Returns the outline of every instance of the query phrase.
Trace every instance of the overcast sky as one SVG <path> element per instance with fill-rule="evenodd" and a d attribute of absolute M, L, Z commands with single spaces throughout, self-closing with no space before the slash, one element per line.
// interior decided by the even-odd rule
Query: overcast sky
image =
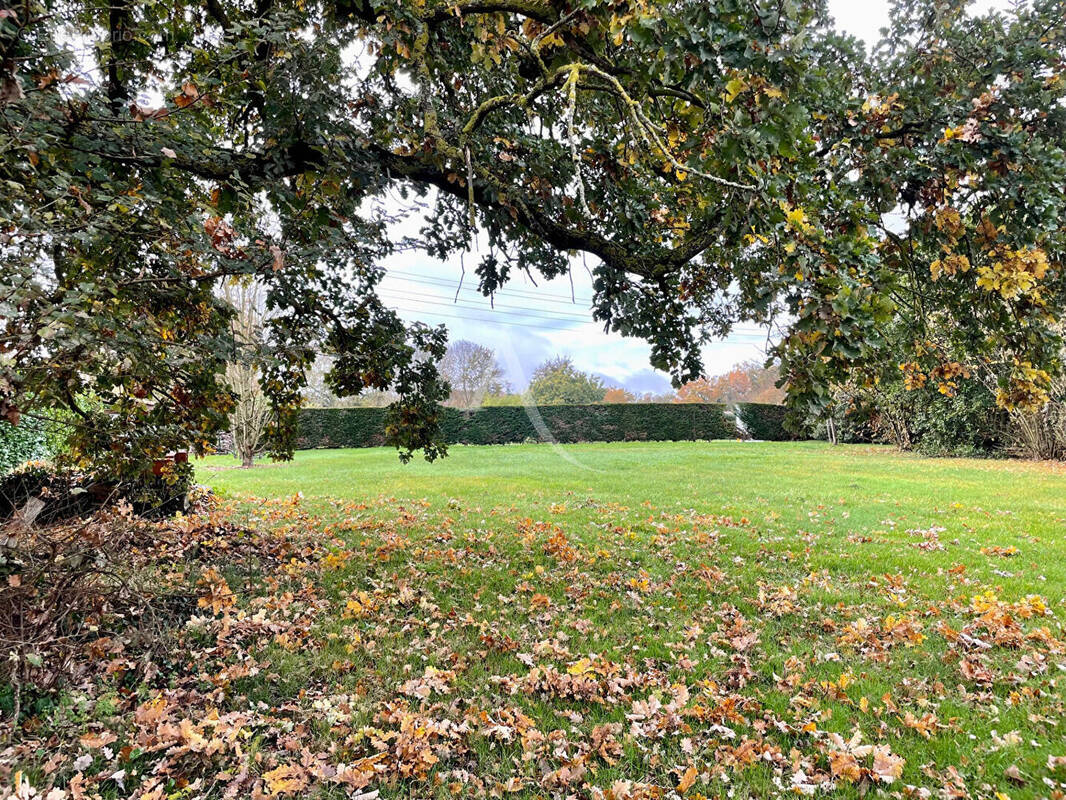
<path fill-rule="evenodd" d="M 589 275 L 579 261 L 572 270 L 573 290 L 568 279 L 546 282 L 538 280 L 538 287 L 524 277 L 515 278 L 497 297 L 494 310 L 477 292 L 472 270 L 478 259 L 476 253 L 465 256 L 468 272 L 460 290 L 462 269 L 458 258 L 445 263 L 419 253 L 403 253 L 385 261 L 388 274 L 382 285 L 382 297 L 408 320 L 447 324 L 451 340 L 468 339 L 494 348 L 514 389 L 523 390 L 533 369 L 546 358 L 559 354 L 571 356 L 579 368 L 603 376 L 611 385 L 621 385 L 635 392 L 668 390 L 669 378 L 649 366 L 649 349 L 645 342 L 604 333 L 599 325 L 590 321 L 589 302 L 592 293 Z M 711 375 L 723 373 L 742 360 L 765 358 L 766 334 L 752 326 L 703 349 L 705 371 Z M 879 29 L 888 23 L 889 0 L 830 0 L 829 4 L 840 28 L 873 44 L 879 37 Z M 973 5 L 978 11 L 1006 3 L 980 0 Z"/>

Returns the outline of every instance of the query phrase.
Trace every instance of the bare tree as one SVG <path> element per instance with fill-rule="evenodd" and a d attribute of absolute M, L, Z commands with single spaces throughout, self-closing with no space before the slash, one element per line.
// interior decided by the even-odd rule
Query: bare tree
<path fill-rule="evenodd" d="M 225 379 L 236 396 L 236 403 L 230 415 L 230 429 L 233 439 L 234 451 L 243 468 L 252 468 L 256 456 L 261 450 L 271 407 L 260 386 L 259 347 L 262 343 L 265 308 L 262 286 L 255 281 L 227 282 L 221 289 L 224 298 L 235 309 L 236 314 L 231 324 L 235 350 L 234 359 L 227 364 Z"/>
<path fill-rule="evenodd" d="M 330 388 L 325 376 L 333 366 L 334 357 L 318 353 L 313 364 L 305 373 L 307 382 L 303 394 L 306 405 L 313 408 L 363 408 L 367 407 L 380 408 L 385 407 L 398 400 L 400 396 L 393 390 L 366 390 L 355 396 L 338 397 Z"/>
<path fill-rule="evenodd" d="M 495 353 L 489 348 L 467 340 L 458 340 L 450 345 L 438 368 L 441 374 L 449 383 L 452 391 L 448 404 L 465 409 L 479 407 L 486 394 L 500 394 L 507 390 L 504 373 L 496 359 Z"/>

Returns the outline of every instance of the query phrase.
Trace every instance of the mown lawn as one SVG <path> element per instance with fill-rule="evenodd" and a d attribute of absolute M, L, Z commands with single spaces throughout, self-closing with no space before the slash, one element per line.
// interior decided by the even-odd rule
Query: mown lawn
<path fill-rule="evenodd" d="M 170 681 L 138 687 L 111 712 L 79 708 L 89 730 L 145 753 L 123 780 L 169 796 L 315 796 L 581 798 L 859 796 L 878 791 L 898 797 L 1062 797 L 1066 784 L 1066 638 L 1066 475 L 1061 467 L 1004 461 L 929 460 L 872 447 L 716 442 L 456 447 L 442 463 L 401 465 L 389 450 L 302 452 L 293 463 L 240 470 L 220 456 L 197 464 L 197 476 L 225 496 L 227 506 L 188 526 L 196 531 L 232 518 L 261 533 L 217 535 L 218 568 L 176 567 L 200 595 L 200 608 L 186 625 Z"/>
<path fill-rule="evenodd" d="M 690 782 L 689 794 L 757 795 L 836 782 L 842 794 L 859 794 L 868 782 L 893 790 L 908 784 L 936 791 L 956 783 L 974 795 L 1045 796 L 1066 776 L 1048 757 L 1066 756 L 1062 627 L 1066 581 L 1066 476 L 1061 469 L 1018 462 L 920 459 L 882 448 L 719 442 L 459 447 L 442 463 L 400 465 L 390 450 L 304 452 L 291 463 L 252 470 L 201 470 L 201 480 L 238 498 L 303 496 L 305 505 L 332 522 L 352 555 L 323 579 L 332 602 L 367 591 L 373 611 L 323 622 L 321 650 L 291 654 L 292 669 L 328 672 L 330 659 L 356 660 L 337 686 L 366 685 L 368 718 L 384 702 L 399 702 L 420 718 L 461 720 L 477 714 L 523 714 L 538 737 L 522 746 L 520 725 L 508 716 L 507 734 L 464 733 L 464 755 L 443 756 L 427 773 L 428 786 L 456 767 L 504 785 L 515 776 L 529 796 L 629 780 L 665 791 Z M 424 698 L 402 688 L 409 679 L 434 689 Z M 374 651 L 350 647 L 354 632 Z M 577 761 L 571 781 L 555 775 Z"/>

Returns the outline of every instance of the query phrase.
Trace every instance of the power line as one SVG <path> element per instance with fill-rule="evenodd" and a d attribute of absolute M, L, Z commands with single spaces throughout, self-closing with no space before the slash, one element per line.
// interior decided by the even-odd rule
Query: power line
<path fill-rule="evenodd" d="M 566 330 L 580 323 L 560 319 L 564 327 L 552 328 L 546 323 L 536 324 L 518 321 L 480 318 L 431 310 L 406 308 L 401 306 L 395 306 L 393 310 L 422 315 L 428 314 L 434 316 L 450 318 L 493 325 L 515 326 L 533 328 L 543 330 Z"/>
<path fill-rule="evenodd" d="M 591 306 L 593 299 L 584 297 L 563 295 L 546 292 L 520 289 L 504 286 L 497 290 L 495 294 L 503 295 L 510 294 L 518 295 L 542 301 L 550 301 L 569 305 L 584 304 Z M 461 288 L 459 282 L 398 269 L 386 269 L 385 276 L 400 276 L 404 279 L 423 283 L 439 285 L 452 289 L 466 288 L 465 281 Z M 478 291 L 472 284 L 469 291 Z"/>
<path fill-rule="evenodd" d="M 548 296 L 539 296 L 533 293 L 519 295 L 511 294 L 512 290 L 498 290 L 490 295 L 484 295 L 475 286 L 464 284 L 461 288 L 453 283 L 408 277 L 397 277 L 396 279 L 405 283 L 415 283 L 429 288 L 446 290 L 450 299 L 460 294 L 464 296 L 471 295 L 480 300 L 524 300 L 535 301 L 539 304 L 550 304 L 580 309 L 593 307 L 591 301 L 583 302 L 583 298 L 579 298 L 576 302 L 570 300 L 552 299 Z M 388 288 L 388 284 L 383 282 L 382 287 Z"/>
<path fill-rule="evenodd" d="M 534 323 L 542 321 L 565 323 L 571 325 L 579 325 L 595 322 L 591 317 L 583 319 L 572 317 L 558 317 L 548 314 L 539 314 L 535 312 L 520 312 L 473 308 L 445 302 L 438 302 L 410 297 L 384 297 L 386 301 L 404 302 L 427 306 L 447 308 L 461 316 L 468 311 L 480 311 L 487 316 L 477 319 L 490 321 L 501 316 L 508 318 L 515 317 L 519 321 Z M 435 313 L 428 309 L 416 309 L 430 313 Z"/>
<path fill-rule="evenodd" d="M 517 311 L 507 311 L 496 308 L 489 308 L 458 304 L 451 301 L 429 295 L 424 295 L 435 298 L 431 300 L 425 300 L 399 294 L 393 296 L 391 294 L 384 299 L 405 301 L 418 304 L 448 307 L 458 310 L 470 309 L 492 315 L 503 315 L 523 317 L 534 317 L 551 321 L 584 323 L 597 322 L 590 317 L 585 317 L 574 315 L 558 315 L 554 313 L 542 313 L 535 310 L 528 309 Z M 752 332 L 736 331 L 734 335 L 761 339 L 765 339 L 765 332 Z"/>
<path fill-rule="evenodd" d="M 485 308 L 466 298 L 457 300 L 450 290 L 456 289 L 456 295 L 462 290 L 473 292 L 478 300 L 489 299 L 472 286 L 458 286 L 453 282 L 443 279 L 406 272 L 402 270 L 390 270 L 386 273 L 413 277 L 403 277 L 402 280 L 423 284 L 433 289 L 439 286 L 449 289 L 449 294 L 445 296 L 428 293 L 422 293 L 412 290 L 402 290 L 414 295 L 434 298 L 451 305 L 463 303 L 478 310 Z M 546 298 L 562 296 L 533 291 L 529 292 L 521 290 L 504 288 L 493 294 L 497 296 L 503 295 L 504 300 L 515 300 L 506 293 L 516 293 L 543 302 L 549 302 L 578 308 L 580 304 L 569 300 L 551 300 Z M 764 339 L 768 329 L 757 326 L 738 326 L 732 328 L 733 334 L 750 334 Z M 567 316 L 584 321 L 593 321 L 584 315 L 572 314 L 560 310 L 544 309 L 547 313 Z M 382 290 L 398 293 L 402 291 L 382 285 Z M 522 305 L 512 305 L 505 307 L 526 310 Z M 495 310 L 501 306 L 493 303 L 491 310 Z M 591 309 L 591 299 L 586 301 Z"/>
<path fill-rule="evenodd" d="M 567 322 L 572 321 L 580 323 L 597 322 L 589 316 L 549 310 L 544 311 L 516 306 L 501 307 L 497 306 L 489 307 L 464 301 L 456 301 L 448 297 L 408 290 L 406 294 L 394 289 L 385 289 L 381 292 L 389 300 L 407 301 L 418 304 L 444 306 L 459 310 L 468 309 L 494 315 L 502 314 L 512 316 L 541 318 L 553 321 Z M 764 340 L 767 335 L 767 330 L 735 327 L 729 335 Z"/>
<path fill-rule="evenodd" d="M 517 326 L 545 330 L 567 330 L 583 323 L 566 319 L 548 317 L 542 322 L 531 322 L 527 321 L 470 316 L 466 314 L 451 313 L 421 308 L 413 308 L 396 305 L 393 310 L 406 312 L 412 314 L 436 316 L 491 325 Z M 741 338 L 750 343 L 761 343 L 767 338 L 764 334 L 735 333 L 726 338 Z M 449 305 L 451 304 L 435 303 L 410 298 L 409 302 L 431 305 Z M 561 327 L 551 327 L 549 322 L 556 322 L 561 323 Z M 498 311 L 487 311 L 494 315 L 506 313 Z M 589 319 L 584 324 L 597 321 Z"/>
<path fill-rule="evenodd" d="M 541 311 L 521 306 L 501 305 L 486 306 L 482 304 L 474 303 L 463 300 L 458 301 L 438 295 L 410 290 L 403 292 L 392 289 L 383 289 L 381 294 L 391 294 L 396 295 L 403 299 L 409 299 L 415 302 L 428 302 L 416 299 L 419 297 L 430 298 L 432 302 L 458 307 L 497 313 L 510 313 L 537 316 L 544 316 L 551 319 L 571 319 L 583 322 L 593 321 L 590 314 L 579 314 L 550 310 Z"/>

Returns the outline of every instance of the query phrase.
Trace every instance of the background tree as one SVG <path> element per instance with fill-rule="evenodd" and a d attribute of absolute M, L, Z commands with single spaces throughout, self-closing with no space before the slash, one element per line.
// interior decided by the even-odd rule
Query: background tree
<path fill-rule="evenodd" d="M 244 469 L 252 467 L 256 456 L 263 448 L 266 428 L 270 417 L 270 404 L 261 387 L 259 355 L 263 342 L 265 299 L 262 285 L 254 281 L 236 281 L 223 284 L 222 293 L 225 300 L 234 310 L 231 324 L 234 352 L 226 366 L 225 378 L 235 398 L 229 417 L 229 430 L 233 440 L 234 452 Z"/>
<path fill-rule="evenodd" d="M 711 403 L 720 402 L 717 398 L 719 394 L 709 378 L 699 378 L 688 382 L 678 388 L 674 402 L 681 403 Z"/>
<path fill-rule="evenodd" d="M 390 390 L 365 390 L 358 395 L 338 397 L 329 387 L 327 376 L 332 368 L 334 358 L 319 354 L 306 373 L 306 383 L 303 391 L 304 405 L 316 408 L 342 408 L 365 407 L 384 408 L 400 401 L 399 395 Z"/>
<path fill-rule="evenodd" d="M 604 391 L 603 381 L 596 377 L 578 369 L 569 356 L 557 356 L 547 360 L 535 369 L 529 383 L 529 395 L 538 406 L 592 405 L 603 400 Z"/>
<path fill-rule="evenodd" d="M 635 396 L 625 389 L 620 387 L 613 387 L 606 390 L 602 398 L 602 402 L 606 404 L 623 404 L 635 402 Z"/>
<path fill-rule="evenodd" d="M 488 395 L 482 400 L 482 405 L 486 407 L 495 406 L 501 406 L 516 407 L 525 405 L 526 399 L 522 394 L 514 393 L 496 395 Z"/>
<path fill-rule="evenodd" d="M 676 392 L 667 391 L 658 393 L 652 392 L 646 392 L 639 396 L 638 401 L 642 403 L 669 403 L 676 402 Z"/>
<path fill-rule="evenodd" d="M 459 340 L 450 344 L 438 367 L 441 376 L 447 381 L 451 388 L 448 404 L 465 409 L 479 407 L 486 395 L 497 395 L 505 393 L 507 389 L 504 373 L 491 349 L 467 340 Z"/>
<path fill-rule="evenodd" d="M 677 391 L 676 402 L 733 404 L 741 402 L 770 403 L 782 403 L 787 393 L 775 384 L 781 379 L 777 367 L 767 367 L 757 361 L 747 361 L 733 367 L 729 372 L 708 378 L 702 378 L 683 384 Z"/>

